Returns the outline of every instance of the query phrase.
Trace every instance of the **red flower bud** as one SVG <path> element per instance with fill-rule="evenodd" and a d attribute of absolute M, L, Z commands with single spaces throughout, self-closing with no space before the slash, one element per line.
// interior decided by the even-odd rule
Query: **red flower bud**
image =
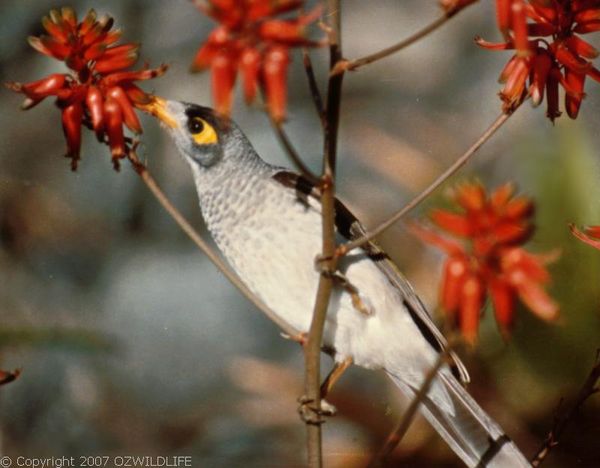
<path fill-rule="evenodd" d="M 538 53 L 532 60 L 533 67 L 532 68 L 532 83 L 530 87 L 530 92 L 532 97 L 532 101 L 535 107 L 542 102 L 544 95 L 545 84 L 547 81 L 548 75 L 552 66 L 552 58 L 546 53 Z"/>
<path fill-rule="evenodd" d="M 514 35 L 514 41 L 515 47 L 519 56 L 526 56 L 530 55 L 528 33 L 526 18 L 525 8 L 523 0 L 513 0 L 511 8 L 512 20 L 512 27 Z"/>
<path fill-rule="evenodd" d="M 65 87 L 67 75 L 63 74 L 52 74 L 45 78 L 22 85 L 20 91 L 24 92 L 29 97 L 33 99 L 45 98 L 50 95 L 56 95 L 59 91 Z"/>
<path fill-rule="evenodd" d="M 67 143 L 67 157 L 71 158 L 72 162 L 72 169 L 75 170 L 77 166 L 77 162 L 79 158 L 81 143 L 81 125 L 83 113 L 83 108 L 81 102 L 76 102 L 62 109 L 62 122 L 63 130 Z"/>
<path fill-rule="evenodd" d="M 585 41 L 574 35 L 565 40 L 565 44 L 570 51 L 574 54 L 585 58 L 592 59 L 597 58 L 599 54 L 598 50 L 589 43 Z"/>
<path fill-rule="evenodd" d="M 509 31 L 512 24 L 512 15 L 511 10 L 512 4 L 512 0 L 496 0 L 496 6 L 497 18 L 498 26 L 505 39 L 509 39 Z"/>
<path fill-rule="evenodd" d="M 99 141 L 102 141 L 104 130 L 104 100 L 101 92 L 97 86 L 90 86 L 86 98 L 86 105 L 89 112 L 93 128 Z"/>
<path fill-rule="evenodd" d="M 125 125 L 131 130 L 136 133 L 142 133 L 142 128 L 139 120 L 128 97 L 122 88 L 118 86 L 110 88 L 107 92 L 107 99 L 113 99 L 119 104 Z"/>
<path fill-rule="evenodd" d="M 559 109 L 559 87 L 560 79 L 562 75 L 559 69 L 554 66 L 550 71 L 546 84 L 547 102 L 548 100 L 546 115 L 552 122 L 561 115 L 561 111 Z"/>
<path fill-rule="evenodd" d="M 226 46 L 231 39 L 231 36 L 227 28 L 222 26 L 213 30 L 210 34 L 206 43 L 200 47 L 191 66 L 191 71 L 197 72 L 209 67 L 212 61 L 220 49 Z"/>
<path fill-rule="evenodd" d="M 467 258 L 462 256 L 451 257 L 445 262 L 442 278 L 442 285 L 440 302 L 445 313 L 450 317 L 454 317 L 460 305 L 462 290 L 465 279 L 469 270 L 469 266 Z"/>
<path fill-rule="evenodd" d="M 285 112 L 287 101 L 287 88 L 286 84 L 289 61 L 289 52 L 287 48 L 282 46 L 274 46 L 266 52 L 264 60 L 263 73 L 267 98 L 267 105 L 270 113 L 275 121 L 282 121 L 285 117 Z"/>
<path fill-rule="evenodd" d="M 430 216 L 431 220 L 437 225 L 443 229 L 455 235 L 462 237 L 466 237 L 472 235 L 473 231 L 472 223 L 462 214 L 453 213 L 437 209 L 431 211 Z"/>
<path fill-rule="evenodd" d="M 509 273 L 509 280 L 518 292 L 519 297 L 529 308 L 533 312 L 539 317 L 544 320 L 549 321 L 555 320 L 558 316 L 559 308 L 557 303 L 551 299 L 542 287 L 536 282 L 527 276 L 523 270 L 517 269 Z"/>
<path fill-rule="evenodd" d="M 477 339 L 478 329 L 480 319 L 481 311 L 485 297 L 485 288 L 480 278 L 474 275 L 470 275 L 464 282 L 461 293 L 460 316 L 460 329 L 467 343 L 474 345 Z"/>
<path fill-rule="evenodd" d="M 514 320 L 514 300 L 515 296 L 513 290 L 507 282 L 501 279 L 493 279 L 489 284 L 490 294 L 494 308 L 494 313 L 496 320 L 504 336 L 507 337 L 513 326 Z"/>
<path fill-rule="evenodd" d="M 105 122 L 106 130 L 112 155 L 114 167 L 118 167 L 117 159 L 125 157 L 125 143 L 123 131 L 123 119 L 121 107 L 118 102 L 108 96 L 104 105 Z"/>
<path fill-rule="evenodd" d="M 213 97 L 215 102 L 216 110 L 222 114 L 229 115 L 232 107 L 233 95 L 233 89 L 236 77 L 236 62 L 232 54 L 225 51 L 220 51 L 215 57 L 211 63 L 212 77 L 212 83 Z"/>
<path fill-rule="evenodd" d="M 570 88 L 576 92 L 574 93 L 566 93 L 565 100 L 565 105 L 567 113 L 571 119 L 577 118 L 584 94 L 585 77 L 586 77 L 585 73 L 578 73 L 567 68 L 565 71 L 565 78 Z"/>
<path fill-rule="evenodd" d="M 253 102 L 257 91 L 258 85 L 261 62 L 261 56 L 257 49 L 253 48 L 246 48 L 242 53 L 240 61 L 240 66 L 242 74 L 244 87 L 244 94 L 246 102 L 249 103 Z"/>

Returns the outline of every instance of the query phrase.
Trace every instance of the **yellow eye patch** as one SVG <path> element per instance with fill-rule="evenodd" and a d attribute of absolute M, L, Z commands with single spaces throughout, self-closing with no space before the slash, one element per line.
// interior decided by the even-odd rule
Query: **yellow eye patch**
<path fill-rule="evenodd" d="M 192 117 L 188 123 L 188 128 L 190 132 L 195 143 L 199 145 L 203 145 L 216 144 L 218 141 L 218 136 L 214 128 L 203 119 L 199 117 Z"/>

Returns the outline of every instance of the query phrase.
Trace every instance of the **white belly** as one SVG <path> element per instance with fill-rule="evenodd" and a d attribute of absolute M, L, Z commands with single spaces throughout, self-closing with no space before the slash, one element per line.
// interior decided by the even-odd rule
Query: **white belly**
<path fill-rule="evenodd" d="M 217 232 L 212 232 L 218 246 L 244 282 L 276 313 L 295 328 L 305 332 L 309 329 L 319 278 L 314 266 L 314 260 L 321 250 L 321 217 L 318 211 L 297 201 L 294 192 L 274 182 L 262 188 L 262 196 L 269 200 Z M 399 292 L 371 260 L 361 252 L 346 257 L 341 266 L 343 272 L 374 310 L 374 314 L 367 316 L 353 307 L 350 295 L 337 286 L 331 299 L 324 335 L 324 344 L 333 347 L 338 361 L 351 357 L 357 365 L 369 368 L 384 368 L 401 376 L 408 383 L 420 383 L 424 371 L 434 362 L 436 353 L 426 341 L 405 309 Z"/>

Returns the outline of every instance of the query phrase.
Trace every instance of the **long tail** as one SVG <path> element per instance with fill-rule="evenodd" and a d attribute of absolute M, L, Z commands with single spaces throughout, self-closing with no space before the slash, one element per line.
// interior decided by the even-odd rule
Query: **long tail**
<path fill-rule="evenodd" d="M 503 431 L 479 406 L 453 376 L 440 372 L 437 379 L 443 386 L 449 396 L 454 408 L 454 415 L 442 410 L 429 398 L 424 399 L 421 406 L 422 413 L 435 429 L 467 466 L 472 467 L 512 468 L 525 467 L 531 467 L 531 465 L 517 447 Z M 405 393 L 409 396 L 415 395 L 415 390 L 393 375 L 389 374 L 393 381 Z"/>

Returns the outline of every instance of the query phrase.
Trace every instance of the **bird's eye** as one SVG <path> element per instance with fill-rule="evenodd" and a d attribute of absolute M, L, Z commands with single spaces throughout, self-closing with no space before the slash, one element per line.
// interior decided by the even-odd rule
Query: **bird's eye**
<path fill-rule="evenodd" d="M 202 132 L 204 128 L 204 122 L 201 118 L 197 117 L 194 117 L 188 121 L 188 128 L 190 132 L 194 135 L 198 134 Z"/>
<path fill-rule="evenodd" d="M 191 134 L 194 141 L 197 145 L 206 145 L 215 144 L 218 142 L 218 138 L 217 133 L 213 127 L 203 119 L 197 116 L 189 119 L 188 122 L 188 129 Z"/>

